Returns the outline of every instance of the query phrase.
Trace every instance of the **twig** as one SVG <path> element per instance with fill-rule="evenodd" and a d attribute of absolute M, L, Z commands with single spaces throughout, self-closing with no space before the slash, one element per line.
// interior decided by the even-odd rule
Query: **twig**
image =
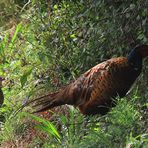
<path fill-rule="evenodd" d="M 31 0 L 28 0 L 28 1 L 23 7 L 21 10 L 21 12 L 24 11 L 24 10 L 27 6 L 28 5 L 30 4 Z"/>

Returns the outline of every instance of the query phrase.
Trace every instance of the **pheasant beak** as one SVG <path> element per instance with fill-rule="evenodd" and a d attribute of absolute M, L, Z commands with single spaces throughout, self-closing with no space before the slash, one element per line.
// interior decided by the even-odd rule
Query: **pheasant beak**
<path fill-rule="evenodd" d="M 148 57 L 148 45 L 145 45 L 140 51 L 141 54 L 143 58 L 144 58 Z"/>

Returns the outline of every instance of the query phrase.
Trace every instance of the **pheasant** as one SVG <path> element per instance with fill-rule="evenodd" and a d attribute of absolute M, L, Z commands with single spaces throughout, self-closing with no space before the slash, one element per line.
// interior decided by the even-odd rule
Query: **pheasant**
<path fill-rule="evenodd" d="M 1 76 L 0 79 L 0 107 L 1 107 L 4 101 L 4 97 L 3 92 L 1 88 L 2 88 L 2 81 L 4 80 Z"/>
<path fill-rule="evenodd" d="M 131 51 L 127 57 L 122 57 L 112 58 L 97 65 L 87 71 L 83 74 L 76 80 L 70 83 L 70 84 L 56 92 L 48 94 L 48 95 L 37 98 L 29 102 L 28 104 L 32 104 L 32 106 L 36 108 L 36 109 L 35 113 L 40 112 L 42 112 L 57 106 L 66 105 L 64 104 L 72 105 L 79 108 L 80 112 L 85 115 L 92 115 L 99 114 L 103 115 L 107 113 L 111 108 L 112 107 L 116 105 L 116 101 L 114 101 L 117 96 L 122 97 L 124 97 L 129 90 L 136 79 L 140 74 L 142 69 L 142 62 L 144 58 L 148 56 L 148 45 L 142 45 L 136 47 Z"/>

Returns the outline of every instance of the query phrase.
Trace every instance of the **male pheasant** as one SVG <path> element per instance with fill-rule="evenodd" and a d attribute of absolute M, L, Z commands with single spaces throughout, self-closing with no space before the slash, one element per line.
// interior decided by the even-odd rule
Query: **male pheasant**
<path fill-rule="evenodd" d="M 122 97 L 124 97 L 134 82 L 141 72 L 142 68 L 142 59 L 148 56 L 148 45 L 142 45 L 137 47 L 136 47 L 130 52 L 128 57 L 124 57 L 112 58 L 95 66 L 80 76 L 79 78 L 60 90 L 56 92 L 50 94 L 33 100 L 33 101 L 28 102 L 35 105 L 32 106 L 37 108 L 35 112 L 41 112 L 52 108 L 58 106 L 67 104 L 69 105 L 73 105 L 76 107 L 78 107 L 82 114 L 87 115 L 101 114 L 102 115 L 106 114 L 110 109 L 112 107 L 116 105 L 114 100 L 117 96 Z"/>

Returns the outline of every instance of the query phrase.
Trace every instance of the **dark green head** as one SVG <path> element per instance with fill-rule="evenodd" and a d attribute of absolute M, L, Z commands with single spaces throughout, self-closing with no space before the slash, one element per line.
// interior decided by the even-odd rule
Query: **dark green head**
<path fill-rule="evenodd" d="M 131 65 L 135 68 L 133 69 L 141 70 L 142 66 L 142 59 L 148 56 L 148 45 L 140 45 L 142 46 L 138 46 L 133 49 L 130 53 L 128 57 L 128 61 L 130 64 Z"/>

